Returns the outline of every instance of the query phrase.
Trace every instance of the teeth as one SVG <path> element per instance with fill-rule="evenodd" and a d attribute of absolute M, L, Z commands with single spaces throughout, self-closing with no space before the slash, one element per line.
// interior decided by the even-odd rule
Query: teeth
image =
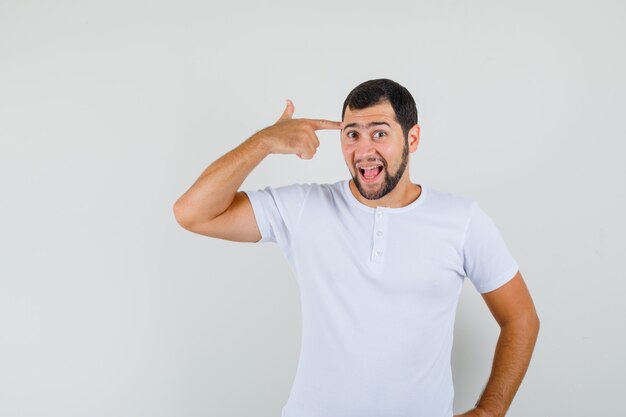
<path fill-rule="evenodd" d="M 379 168 L 379 172 L 382 172 L 382 165 L 373 165 L 375 166 L 367 167 L 360 167 L 359 170 L 361 173 L 361 175 L 365 177 L 370 179 L 376 177 L 374 176 L 366 176 L 365 173 L 367 171 L 373 170 L 374 169 Z"/>

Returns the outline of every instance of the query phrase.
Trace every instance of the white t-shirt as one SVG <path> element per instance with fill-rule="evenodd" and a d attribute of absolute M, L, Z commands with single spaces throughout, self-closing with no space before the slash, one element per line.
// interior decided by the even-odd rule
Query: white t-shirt
<path fill-rule="evenodd" d="M 494 222 L 472 199 L 437 190 L 423 185 L 420 197 L 407 206 L 397 208 L 383 207 L 371 208 L 358 201 L 349 189 L 349 179 L 330 184 L 297 184 L 246 192 L 251 202 L 262 237 L 259 242 L 276 242 L 288 261 L 299 286 L 302 314 L 302 336 L 299 363 L 289 398 L 282 410 L 282 417 L 452 417 L 454 393 L 450 361 L 455 313 L 464 278 L 468 277 L 479 292 L 484 293 L 498 288 L 514 276 L 518 268 Z"/>

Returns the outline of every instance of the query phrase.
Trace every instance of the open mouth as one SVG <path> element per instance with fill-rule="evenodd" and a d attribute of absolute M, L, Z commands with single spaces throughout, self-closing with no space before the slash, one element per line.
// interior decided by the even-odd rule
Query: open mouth
<path fill-rule="evenodd" d="M 363 182 L 368 183 L 376 181 L 382 172 L 383 171 L 383 167 L 379 165 L 379 166 L 368 167 L 364 168 L 362 167 L 358 169 L 360 173 L 361 178 Z"/>

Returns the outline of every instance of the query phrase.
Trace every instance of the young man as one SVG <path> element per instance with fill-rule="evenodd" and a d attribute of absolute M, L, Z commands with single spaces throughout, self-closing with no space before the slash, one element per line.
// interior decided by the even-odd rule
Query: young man
<path fill-rule="evenodd" d="M 490 378 L 475 408 L 460 416 L 504 416 L 527 370 L 540 325 L 530 294 L 515 262 L 493 221 L 474 200 L 410 182 L 408 156 L 418 148 L 420 134 L 415 103 L 407 89 L 387 78 L 364 82 L 351 91 L 343 105 L 342 122 L 318 119 L 293 119 L 294 105 L 290 100 L 277 123 L 259 131 L 210 165 L 173 207 L 178 222 L 188 230 L 216 238 L 246 242 L 276 242 L 287 257 L 301 292 L 303 329 L 300 361 L 289 398 L 281 417 L 451 417 L 454 396 L 450 362 L 455 312 L 464 277 L 468 277 L 483 297 L 501 329 Z M 329 184 L 297 184 L 254 191 L 237 191 L 245 178 L 269 153 L 295 154 L 304 159 L 312 159 L 320 143 L 314 131 L 324 129 L 341 129 L 341 149 L 352 179 Z"/>

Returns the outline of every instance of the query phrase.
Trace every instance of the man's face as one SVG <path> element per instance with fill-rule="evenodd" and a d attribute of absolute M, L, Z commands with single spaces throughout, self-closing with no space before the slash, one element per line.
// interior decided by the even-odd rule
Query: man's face
<path fill-rule="evenodd" d="M 343 155 L 356 187 L 364 198 L 371 200 L 380 199 L 394 189 L 402 177 L 408 164 L 409 156 L 409 144 L 403 134 L 401 126 L 396 120 L 394 111 L 388 100 L 367 108 L 352 111 L 348 106 L 345 111 L 341 136 L 341 143 Z M 411 148 L 411 152 L 415 151 L 416 143 Z"/>

